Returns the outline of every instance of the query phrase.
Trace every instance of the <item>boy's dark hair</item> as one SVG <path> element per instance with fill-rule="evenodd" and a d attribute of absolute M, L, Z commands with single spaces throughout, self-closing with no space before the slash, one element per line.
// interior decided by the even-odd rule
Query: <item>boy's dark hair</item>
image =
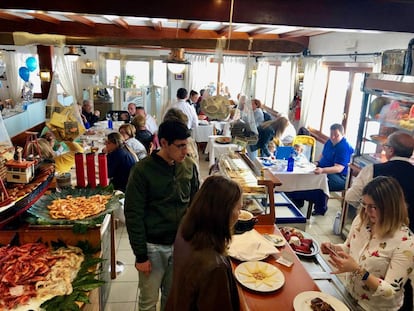
<path fill-rule="evenodd" d="M 182 140 L 186 139 L 191 136 L 191 132 L 188 128 L 187 125 L 182 122 L 175 120 L 167 120 L 160 124 L 158 132 L 158 137 L 160 141 L 163 138 L 167 141 L 169 145 L 173 143 L 176 140 Z"/>
<path fill-rule="evenodd" d="M 177 91 L 177 98 L 180 99 L 186 99 L 188 94 L 188 91 L 184 88 L 179 88 Z"/>

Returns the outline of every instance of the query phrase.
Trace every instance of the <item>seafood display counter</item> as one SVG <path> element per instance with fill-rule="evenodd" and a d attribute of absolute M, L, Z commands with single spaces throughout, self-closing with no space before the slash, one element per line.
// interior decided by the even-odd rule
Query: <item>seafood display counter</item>
<path fill-rule="evenodd" d="M 75 233 L 72 225 L 37 225 L 23 224 L 16 228 L 2 229 L 0 232 L 0 245 L 7 245 L 12 241 L 18 239 L 20 245 L 30 243 L 40 242 L 50 244 L 58 242 L 62 242 L 67 245 L 75 245 L 87 241 L 89 246 L 93 249 L 101 249 L 95 256 L 105 259 L 111 258 L 111 244 L 112 216 L 108 213 L 100 223 L 88 228 L 87 232 L 81 233 Z M 105 282 L 101 287 L 90 292 L 89 296 L 90 304 L 83 304 L 82 310 L 87 311 L 94 311 L 103 310 L 109 294 L 111 275 L 111 260 L 104 260 L 99 266 L 99 279 Z"/>

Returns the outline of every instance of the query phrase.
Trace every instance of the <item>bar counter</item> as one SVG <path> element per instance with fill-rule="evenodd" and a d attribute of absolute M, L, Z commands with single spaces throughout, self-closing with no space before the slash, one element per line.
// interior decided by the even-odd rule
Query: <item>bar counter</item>
<path fill-rule="evenodd" d="M 275 257 L 270 256 L 264 261 L 273 265 L 282 271 L 285 277 L 285 284 L 279 289 L 273 292 L 265 293 L 252 291 L 244 287 L 238 282 L 238 289 L 240 300 L 241 310 L 250 311 L 276 310 L 293 311 L 293 299 L 300 293 L 306 291 L 320 291 L 320 289 L 307 271 L 291 248 L 286 244 L 282 249 L 291 254 L 294 264 L 288 268 L 276 262 Z M 281 235 L 278 228 L 273 225 L 256 225 L 255 228 L 259 233 L 264 234 L 264 233 Z M 242 262 L 232 259 L 232 264 L 233 270 Z"/>

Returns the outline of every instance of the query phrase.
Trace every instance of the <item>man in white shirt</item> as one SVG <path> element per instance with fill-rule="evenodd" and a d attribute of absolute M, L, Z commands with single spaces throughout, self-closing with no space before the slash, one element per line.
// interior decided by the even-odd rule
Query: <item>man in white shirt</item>
<path fill-rule="evenodd" d="M 188 91 L 184 88 L 179 88 L 177 91 L 177 102 L 173 104 L 172 104 L 170 108 L 176 108 L 182 111 L 188 118 L 187 126 L 189 129 L 193 129 L 197 127 L 198 125 L 198 118 L 194 106 L 190 105 L 186 101 L 188 95 Z"/>
<path fill-rule="evenodd" d="M 412 181 L 412 177 L 414 174 L 414 167 L 410 162 L 410 158 L 413 153 L 414 147 L 414 138 L 409 134 L 401 131 L 397 131 L 388 136 L 386 143 L 383 146 L 387 160 L 387 162 L 365 166 L 359 173 L 357 177 L 353 180 L 351 188 L 348 189 L 345 196 L 345 200 L 354 206 L 358 206 L 362 195 L 362 191 L 366 184 L 370 182 L 374 178 L 378 176 L 393 176 L 399 183 L 403 190 L 408 208 L 410 220 L 410 229 L 414 230 L 414 184 Z"/>
<path fill-rule="evenodd" d="M 146 113 L 144 107 L 138 106 L 140 107 L 136 107 L 136 115 L 141 115 L 145 117 L 146 119 L 146 126 L 147 130 L 151 132 L 151 134 L 156 134 L 158 131 L 158 126 L 156 121 L 151 115 Z"/>

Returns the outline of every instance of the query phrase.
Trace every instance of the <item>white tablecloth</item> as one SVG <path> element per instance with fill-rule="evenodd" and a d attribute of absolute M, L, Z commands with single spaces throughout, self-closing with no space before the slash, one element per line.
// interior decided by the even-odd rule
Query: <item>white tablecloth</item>
<path fill-rule="evenodd" d="M 241 146 L 234 144 L 220 144 L 215 142 L 216 137 L 224 137 L 226 136 L 214 135 L 210 135 L 209 138 L 205 151 L 205 153 L 209 153 L 209 167 L 210 167 L 215 164 L 215 159 L 221 157 L 219 156 L 223 154 L 227 154 L 230 152 L 238 150 Z"/>
<path fill-rule="evenodd" d="M 197 127 L 193 129 L 192 134 L 193 137 L 196 142 L 208 142 L 210 136 L 214 134 L 214 125 L 212 124 L 209 124 L 205 125 L 200 125 Z"/>
<path fill-rule="evenodd" d="M 276 165 L 268 166 L 264 166 L 275 176 L 282 182 L 282 185 L 275 187 L 277 191 L 284 192 L 301 191 L 308 190 L 321 189 L 329 197 L 329 190 L 328 183 L 327 174 L 317 174 L 313 173 L 315 166 L 311 163 L 295 163 L 293 172 L 287 172 L 285 168 L 282 172 L 281 169 L 287 165 L 281 160 L 276 160 L 272 162 Z M 256 159 L 262 164 L 261 158 Z"/>

